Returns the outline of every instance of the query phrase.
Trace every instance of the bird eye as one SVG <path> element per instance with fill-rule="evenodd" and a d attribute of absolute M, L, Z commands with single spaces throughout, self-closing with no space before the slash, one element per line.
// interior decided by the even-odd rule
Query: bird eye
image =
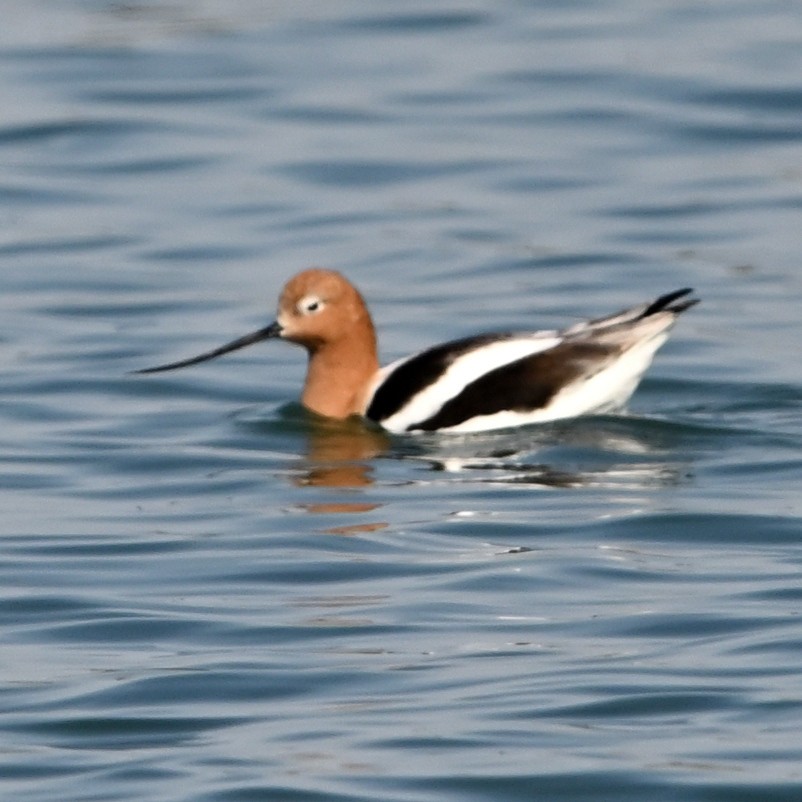
<path fill-rule="evenodd" d="M 304 314 L 312 314 L 318 312 L 323 308 L 323 303 L 321 299 L 315 296 L 311 296 L 302 299 L 298 305 L 299 310 Z"/>

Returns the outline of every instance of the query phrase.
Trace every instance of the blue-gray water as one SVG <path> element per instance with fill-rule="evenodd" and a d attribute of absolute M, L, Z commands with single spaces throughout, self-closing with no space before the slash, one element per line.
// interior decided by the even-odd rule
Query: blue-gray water
<path fill-rule="evenodd" d="M 802 327 L 802 17 L 789 2 L 498 2 L 105 2 L 5 1 L 0 41 L 0 797 L 17 802 L 148 800 L 169 802 L 513 800 L 795 802 L 802 798 L 802 459 Z M 385 361 L 446 338 L 493 328 L 552 327 L 691 285 L 704 301 L 682 319 L 632 403 L 631 414 L 469 438 L 383 438 L 357 427 L 315 427 L 295 402 L 303 373 L 303 353 L 276 342 L 183 372 L 136 378 L 127 371 L 199 352 L 270 321 L 277 292 L 288 275 L 314 263 L 342 269 L 364 290 L 376 318 Z"/>

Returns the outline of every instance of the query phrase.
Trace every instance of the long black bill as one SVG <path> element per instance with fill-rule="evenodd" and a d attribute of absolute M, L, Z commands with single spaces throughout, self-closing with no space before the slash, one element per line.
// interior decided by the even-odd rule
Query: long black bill
<path fill-rule="evenodd" d="M 280 337 L 282 329 L 277 321 L 268 326 L 239 338 L 213 350 L 194 357 L 179 361 L 154 367 L 132 371 L 136 374 L 147 374 L 171 370 L 186 367 L 206 361 L 255 343 L 265 340 Z"/>

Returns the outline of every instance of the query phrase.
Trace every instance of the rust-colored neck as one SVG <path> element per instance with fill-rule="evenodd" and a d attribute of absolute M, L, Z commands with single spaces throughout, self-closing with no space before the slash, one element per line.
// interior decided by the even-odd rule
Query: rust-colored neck
<path fill-rule="evenodd" d="M 368 316 L 357 325 L 352 327 L 346 335 L 312 347 L 308 346 L 309 358 L 307 374 L 301 400 L 306 407 L 316 413 L 333 418 L 344 418 L 364 412 L 367 389 L 379 368 L 375 332 Z"/>

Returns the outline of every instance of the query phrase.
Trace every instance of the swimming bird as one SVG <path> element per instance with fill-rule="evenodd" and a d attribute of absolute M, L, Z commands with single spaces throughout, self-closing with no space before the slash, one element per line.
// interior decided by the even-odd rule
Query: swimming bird
<path fill-rule="evenodd" d="M 145 374 L 191 366 L 263 340 L 278 338 L 303 346 L 308 351 L 308 368 L 300 401 L 308 410 L 338 420 L 358 415 L 392 432 L 446 431 L 453 432 L 477 432 L 619 410 L 629 400 L 659 347 L 664 343 L 678 315 L 698 302 L 687 287 L 611 315 L 578 323 L 561 330 L 480 334 L 437 345 L 381 368 L 378 361 L 375 328 L 362 295 L 340 272 L 313 267 L 289 279 L 280 296 L 276 321 L 270 325 L 192 358 L 137 371 Z"/>

